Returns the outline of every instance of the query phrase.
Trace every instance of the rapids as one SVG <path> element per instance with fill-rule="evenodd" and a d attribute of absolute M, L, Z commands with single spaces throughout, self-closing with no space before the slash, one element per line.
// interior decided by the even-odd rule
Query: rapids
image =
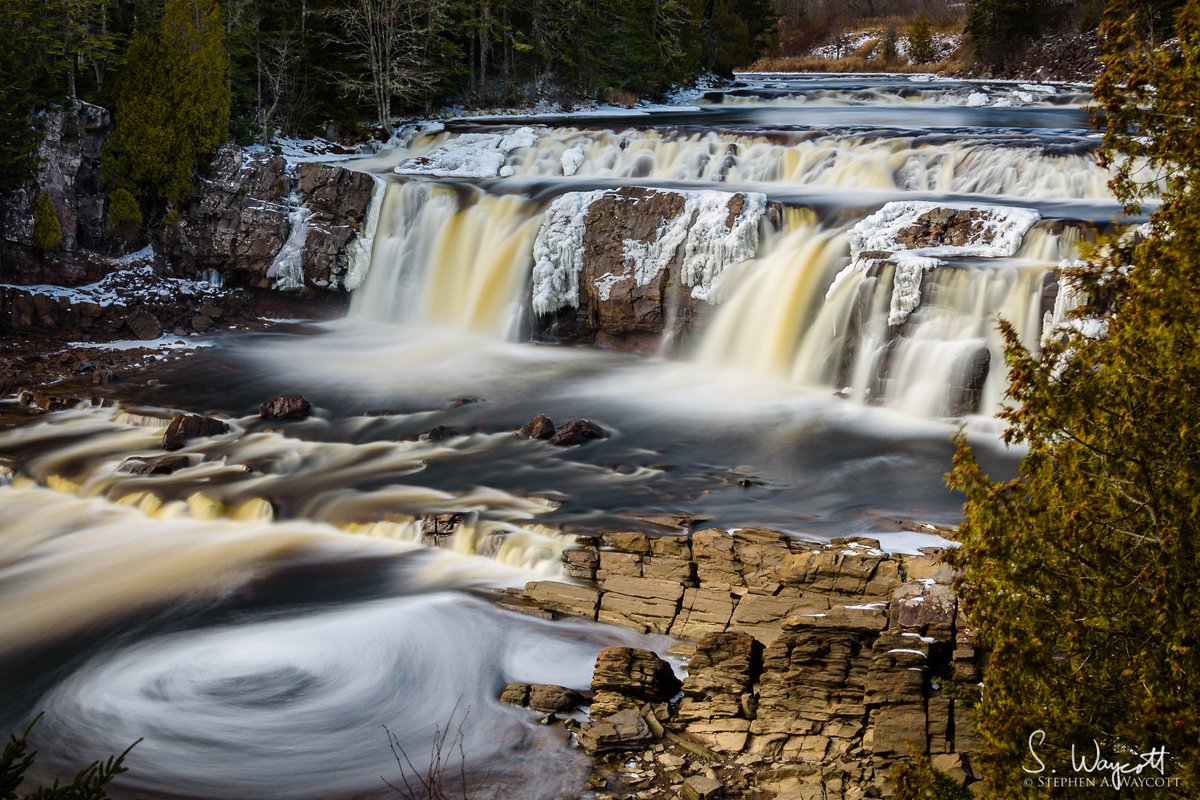
<path fill-rule="evenodd" d="M 384 726 L 422 763 L 447 725 L 463 731 L 464 772 L 494 797 L 573 797 L 585 767 L 550 730 L 495 700 L 509 679 L 586 688 L 595 652 L 616 642 L 665 650 L 670 641 L 586 622 L 548 622 L 514 614 L 490 602 L 504 589 L 562 575 L 559 553 L 579 534 L 650 526 L 637 514 L 691 515 L 715 527 L 767 526 L 811 539 L 869 533 L 888 547 L 914 547 L 900 520 L 955 524 L 960 501 L 943 486 L 954 431 L 965 427 L 993 475 L 1010 473 L 1018 456 L 996 440 L 1005 376 L 995 319 L 1002 314 L 1033 349 L 1070 299 L 1056 292 L 1055 269 L 1119 214 L 1092 154 L 1096 141 L 1078 88 L 876 76 L 745 76 L 736 86 L 644 111 L 467 119 L 410 128 L 390 150 L 346 165 L 376 175 L 377 191 L 347 272 L 354 291 L 348 318 L 323 325 L 294 324 L 266 334 L 212 336 L 203 352 L 158 372 L 154 385 L 126 387 L 117 406 L 63 411 L 0 432 L 0 452 L 18 472 L 0 498 L 0 723 L 15 731 L 40 710 L 47 715 L 34 733 L 43 775 L 63 774 L 139 739 L 119 793 L 195 798 L 385 796 L 398 773 Z M 570 248 L 546 241 L 551 208 L 585 208 L 556 198 L 625 186 L 760 194 L 781 210 L 723 253 L 753 252 L 704 284 L 695 330 L 683 340 L 664 339 L 655 358 L 531 342 L 538 312 L 530 296 L 536 251 L 550 254 L 549 269 L 570 270 Z M 914 201 L 1022 208 L 1038 219 L 1009 256 L 954 255 L 916 280 L 899 266 L 850 270 L 856 226 L 888 203 Z M 219 415 L 232 432 L 186 444 L 187 467 L 168 475 L 132 475 L 122 463 L 155 454 L 166 421 L 179 410 Z M 613 432 L 607 440 L 561 450 L 511 433 L 539 412 L 559 422 L 585 417 Z M 257 403 L 281 392 L 304 393 L 317 410 L 311 419 L 283 424 L 258 420 Z M 425 519 L 440 514 L 461 515 L 459 532 L 430 548 Z"/>

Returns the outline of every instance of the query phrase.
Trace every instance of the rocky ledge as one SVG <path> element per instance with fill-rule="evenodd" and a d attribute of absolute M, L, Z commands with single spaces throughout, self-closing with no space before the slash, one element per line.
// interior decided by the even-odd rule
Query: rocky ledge
<path fill-rule="evenodd" d="M 813 545 L 772 530 L 708 530 L 680 536 L 655 536 L 634 532 L 608 533 L 563 551 L 564 568 L 577 582 L 537 581 L 506 601 L 512 607 L 540 613 L 575 615 L 679 638 L 678 651 L 691 655 L 681 693 L 646 690 L 647 665 L 627 670 L 626 684 L 605 676 L 592 683 L 591 721 L 575 734 L 581 744 L 597 752 L 635 753 L 663 791 L 686 792 L 687 771 L 667 766 L 660 756 L 680 746 L 670 738 L 693 744 L 687 763 L 701 766 L 695 773 L 718 783 L 723 796 L 810 798 L 880 797 L 889 793 L 891 771 L 912 749 L 932 755 L 935 765 L 981 792 L 986 790 L 972 770 L 971 753 L 977 748 L 970 716 L 971 698 L 977 696 L 982 664 L 972 628 L 959 612 L 950 569 L 933 549 L 917 555 L 887 555 L 873 539 L 858 538 Z M 596 673 L 612 674 L 613 658 L 602 653 Z M 613 719 L 621 711 L 641 716 L 651 738 L 629 716 Z M 664 783 L 660 773 L 675 770 Z"/>

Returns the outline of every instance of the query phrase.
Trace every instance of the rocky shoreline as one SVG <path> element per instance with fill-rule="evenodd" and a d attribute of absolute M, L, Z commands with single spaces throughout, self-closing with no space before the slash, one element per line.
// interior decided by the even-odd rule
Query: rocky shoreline
<path fill-rule="evenodd" d="M 562 555 L 564 567 L 576 582 L 537 581 L 501 603 L 530 614 L 577 616 L 678 638 L 674 653 L 688 657 L 687 676 L 679 686 L 666 676 L 670 666 L 648 651 L 605 650 L 597 660 L 589 698 L 560 687 L 507 686 L 503 700 L 544 713 L 564 712 L 590 702 L 590 722 L 565 722 L 582 749 L 600 755 L 592 782 L 601 797 L 740 797 L 846 798 L 887 796 L 893 769 L 913 752 L 931 755 L 934 765 L 984 794 L 970 760 L 977 746 L 969 713 L 984 663 L 969 622 L 959 612 L 950 568 L 933 548 L 914 554 L 885 554 L 874 539 L 852 538 L 814 545 L 775 531 L 708 529 L 680 535 L 619 532 L 584 538 Z"/>

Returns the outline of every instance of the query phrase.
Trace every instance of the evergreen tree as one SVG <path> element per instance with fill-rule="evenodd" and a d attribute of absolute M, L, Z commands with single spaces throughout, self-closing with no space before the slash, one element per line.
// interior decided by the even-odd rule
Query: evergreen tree
<path fill-rule="evenodd" d="M 41 252 L 46 253 L 56 250 L 63 244 L 63 230 L 56 206 L 48 194 L 43 192 L 37 195 L 33 204 L 33 215 L 34 225 L 32 237 L 34 247 Z"/>
<path fill-rule="evenodd" d="M 154 203 L 183 203 L 193 191 L 192 172 L 208 158 L 227 135 L 231 95 L 227 78 L 228 62 L 219 10 L 215 0 L 167 0 L 158 37 L 142 32 L 135 34 L 129 48 L 117 104 L 115 129 L 103 154 L 104 175 L 112 183 Z"/>
<path fill-rule="evenodd" d="M 1090 265 L 1067 270 L 1062 280 L 1086 301 L 1037 355 L 1022 348 L 1012 327 L 1005 325 L 1011 382 L 1006 441 L 1028 447 L 1015 479 L 996 483 L 985 477 L 966 444 L 960 443 L 951 482 L 967 496 L 955 563 L 964 570 L 960 585 L 964 608 L 991 654 L 978 715 L 984 772 L 998 798 L 1031 796 L 1022 767 L 1038 768 L 1028 753 L 1031 735 L 1045 769 L 1072 776 L 1071 745 L 1093 756 L 1096 743 L 1109 759 L 1141 763 L 1139 753 L 1166 748 L 1165 774 L 1181 782 L 1143 792 L 1126 786 L 1119 796 L 1196 798 L 1200 788 L 1200 644 L 1195 621 L 1200 615 L 1200 425 L 1200 328 L 1193 319 L 1200 285 L 1200 141 L 1193 121 L 1200 115 L 1200 0 L 1188 0 L 1177 18 L 1178 47 L 1154 48 L 1146 36 L 1154 9 L 1136 0 L 1111 0 L 1106 11 L 1104 71 L 1095 89 L 1106 127 L 1103 158 L 1118 169 L 1112 186 L 1132 212 L 1141 199 L 1166 189 L 1147 236 L 1107 242 L 1093 254 Z M 1157 770 L 1143 769 L 1142 776 L 1159 777 Z"/>

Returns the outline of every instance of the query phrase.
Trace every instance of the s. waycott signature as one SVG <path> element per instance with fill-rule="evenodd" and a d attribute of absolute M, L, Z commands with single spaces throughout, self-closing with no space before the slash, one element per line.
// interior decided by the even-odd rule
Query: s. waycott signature
<path fill-rule="evenodd" d="M 1073 775 L 1063 775 L 1053 768 L 1046 776 L 1046 764 L 1039 755 L 1037 748 L 1042 746 L 1046 740 L 1046 732 L 1040 728 L 1029 734 L 1028 745 L 1029 754 L 1037 767 L 1021 766 L 1024 772 L 1038 777 L 1025 779 L 1025 786 L 1054 787 L 1070 786 L 1075 787 L 1097 786 L 1118 789 L 1125 787 L 1179 787 L 1179 778 L 1166 777 L 1166 758 L 1168 753 L 1165 747 L 1153 747 L 1145 751 L 1127 750 L 1128 761 L 1106 756 L 1097 740 L 1093 739 L 1091 746 L 1080 752 L 1073 742 L 1070 748 L 1070 764 Z"/>

